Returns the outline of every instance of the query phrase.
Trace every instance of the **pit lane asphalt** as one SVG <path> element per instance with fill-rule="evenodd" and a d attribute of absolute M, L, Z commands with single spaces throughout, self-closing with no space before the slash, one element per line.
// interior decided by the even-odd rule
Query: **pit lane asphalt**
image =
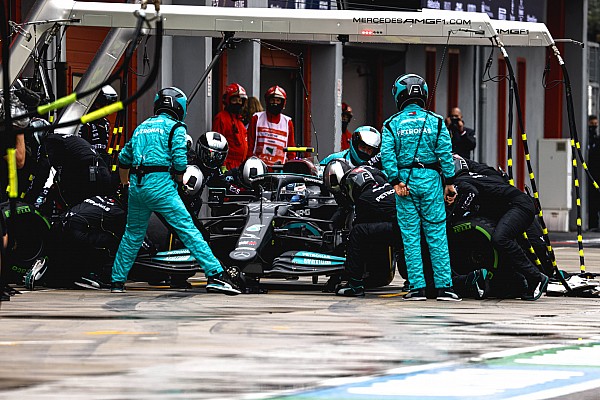
<path fill-rule="evenodd" d="M 467 299 L 461 302 L 403 302 L 398 294 L 403 280 L 396 278 L 391 286 L 368 293 L 365 299 L 346 299 L 323 293 L 307 279 L 296 281 L 265 280 L 269 294 L 230 297 L 204 292 L 204 278 L 194 279 L 194 289 L 186 291 L 132 284 L 125 294 L 86 290 L 42 290 L 23 293 L 0 305 L 0 399 L 234 399 L 280 397 L 291 393 L 298 398 L 327 398 L 309 390 L 326 384 L 333 387 L 354 378 L 387 376 L 391 370 L 405 368 L 437 370 L 442 366 L 452 365 L 453 370 L 443 370 L 452 377 L 461 377 L 460 368 L 476 365 L 490 354 L 534 347 L 576 346 L 600 341 L 600 299 L 545 296 L 535 302 L 490 299 L 481 301 Z M 580 270 L 576 243 L 555 244 L 559 267 L 572 272 Z M 555 391 L 556 396 L 526 398 L 596 399 L 600 397 L 600 380 L 595 387 L 582 387 L 581 393 Z M 585 254 L 588 272 L 600 272 L 600 248 L 587 246 Z M 380 394 L 361 398 L 426 398 L 422 396 L 384 396 Z M 329 398 L 355 398 L 335 392 Z"/>

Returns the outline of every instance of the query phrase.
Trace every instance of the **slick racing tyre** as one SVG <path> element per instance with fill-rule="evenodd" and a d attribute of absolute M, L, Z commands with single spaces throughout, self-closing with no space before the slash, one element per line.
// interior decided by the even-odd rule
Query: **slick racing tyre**
<path fill-rule="evenodd" d="M 366 268 L 367 274 L 364 280 L 366 288 L 375 288 L 389 285 L 395 277 L 396 264 L 395 262 L 393 249 L 390 247 L 381 247 L 373 246 L 370 257 L 366 264 Z"/>
<path fill-rule="evenodd" d="M 495 228 L 495 222 L 489 219 L 481 217 L 474 217 L 457 221 L 448 227 L 448 240 L 451 264 L 454 273 L 461 275 L 465 275 L 475 270 L 484 268 L 490 271 L 496 271 L 499 263 L 497 251 L 492 247 L 491 238 Z"/>
<path fill-rule="evenodd" d="M 10 207 L 8 202 L 0 203 L 0 209 L 4 223 L 8 225 L 9 243 L 9 247 L 7 250 L 7 267 L 2 269 L 7 283 L 16 283 L 21 284 L 25 275 L 37 259 L 44 258 L 46 250 L 46 244 L 50 228 L 50 224 L 33 206 L 21 201 L 17 201 L 16 208 L 16 215 L 12 221 L 7 220 L 10 216 Z"/>

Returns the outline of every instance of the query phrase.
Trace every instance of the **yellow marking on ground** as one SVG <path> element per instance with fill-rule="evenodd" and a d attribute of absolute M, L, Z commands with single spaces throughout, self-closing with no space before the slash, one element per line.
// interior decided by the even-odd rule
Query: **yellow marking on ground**
<path fill-rule="evenodd" d="M 402 296 L 403 295 L 408 292 L 399 292 L 401 293 L 384 294 L 378 296 L 378 297 L 387 298 Z"/>
<path fill-rule="evenodd" d="M 275 330 L 281 331 L 285 330 L 289 330 L 291 328 L 288 326 L 273 326 L 272 329 Z"/>

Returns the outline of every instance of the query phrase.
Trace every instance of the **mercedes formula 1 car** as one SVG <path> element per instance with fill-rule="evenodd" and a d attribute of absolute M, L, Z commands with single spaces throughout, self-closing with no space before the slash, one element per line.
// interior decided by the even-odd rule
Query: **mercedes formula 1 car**
<path fill-rule="evenodd" d="M 281 172 L 260 174 L 251 178 L 252 190 L 238 195 L 228 195 L 224 189 L 212 188 L 209 192 L 209 205 L 212 216 L 200 218 L 208 234 L 210 246 L 215 254 L 234 274 L 240 272 L 249 291 L 254 291 L 262 277 L 285 278 L 289 279 L 304 276 L 312 276 L 313 283 L 317 283 L 320 276 L 335 276 L 343 274 L 345 259 L 345 244 L 349 229 L 334 229 L 332 218 L 338 209 L 338 205 L 323 183 L 322 179 L 310 173 L 313 169 L 307 160 L 294 160 L 285 164 Z M 384 286 L 390 283 L 396 272 L 391 249 L 384 247 L 372 252 L 373 256 L 365 267 L 367 275 L 366 284 L 370 287 Z"/>

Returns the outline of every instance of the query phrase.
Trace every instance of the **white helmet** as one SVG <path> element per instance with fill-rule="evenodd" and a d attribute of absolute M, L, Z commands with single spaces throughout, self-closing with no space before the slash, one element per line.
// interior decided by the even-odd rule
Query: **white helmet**
<path fill-rule="evenodd" d="M 242 172 L 242 181 L 247 187 L 251 187 L 252 185 L 251 179 L 263 174 L 267 173 L 267 167 L 265 163 L 259 158 L 254 155 L 245 161 Z"/>
<path fill-rule="evenodd" d="M 342 181 L 346 173 L 352 169 L 352 168 L 346 160 L 342 158 L 338 158 L 330 161 L 326 166 L 323 173 L 323 181 L 325 185 L 332 194 L 337 194 L 342 192 Z"/>
<path fill-rule="evenodd" d="M 226 138 L 218 132 L 209 131 L 200 135 L 196 143 L 196 152 L 202 165 L 208 169 L 212 169 L 213 170 L 221 167 L 224 163 L 227 156 L 229 147 Z"/>
<path fill-rule="evenodd" d="M 189 196 L 193 196 L 197 194 L 201 188 L 204 178 L 202 173 L 199 167 L 195 165 L 188 165 L 185 172 L 183 176 L 183 190 L 185 194 Z"/>

